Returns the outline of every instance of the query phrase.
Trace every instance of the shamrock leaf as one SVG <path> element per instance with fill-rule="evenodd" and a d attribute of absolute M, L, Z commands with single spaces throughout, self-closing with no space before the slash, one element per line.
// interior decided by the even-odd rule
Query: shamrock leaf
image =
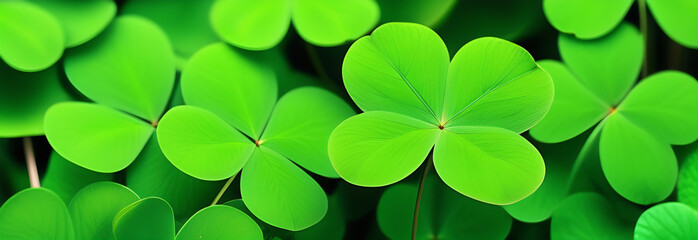
<path fill-rule="evenodd" d="M 139 200 L 139 197 L 132 191 L 122 185 L 112 182 L 98 182 L 89 185 L 83 188 L 75 194 L 68 207 L 75 229 L 76 239 L 114 239 L 114 235 L 112 229 L 112 222 L 115 216 L 125 207 Z"/>
<path fill-rule="evenodd" d="M 230 206 L 224 205 L 215 205 L 204 208 L 192 216 L 182 227 L 176 237 L 177 240 L 198 239 L 223 239 L 258 240 L 263 240 L 262 231 L 252 218 L 248 216 L 242 211 Z"/>
<path fill-rule="evenodd" d="M 695 209 L 698 209 L 698 151 L 695 151 L 687 157 L 683 163 L 680 170 L 678 179 L 677 188 L 677 193 L 678 201 L 687 205 Z"/>
<path fill-rule="evenodd" d="M 676 159 L 670 144 L 687 144 L 698 139 L 698 85 L 693 77 L 681 72 L 667 71 L 651 75 L 630 90 L 640 68 L 642 52 L 642 42 L 640 34 L 631 25 L 623 24 L 614 32 L 603 38 L 591 41 L 578 40 L 562 34 L 559 40 L 560 51 L 565 64 L 554 61 L 540 61 L 541 66 L 550 73 L 555 83 L 555 99 L 547 115 L 530 132 L 535 139 L 545 142 L 561 142 L 577 135 L 600 121 L 605 124 L 596 126 L 602 129 L 599 150 L 601 165 L 606 178 L 615 191 L 630 201 L 642 204 L 654 203 L 665 199 L 673 190 L 678 169 Z"/>
<path fill-rule="evenodd" d="M 321 220 L 327 209 L 327 199 L 321 187 L 306 173 L 294 163 L 315 173 L 328 177 L 337 177 L 329 161 L 326 142 L 335 127 L 353 113 L 350 107 L 336 96 L 322 89 L 311 87 L 298 88 L 290 91 L 277 100 L 277 87 L 274 72 L 267 66 L 254 61 L 225 44 L 217 43 L 203 48 L 193 56 L 184 68 L 181 81 L 184 100 L 188 105 L 176 107 L 167 112 L 158 126 L 157 133 L 163 153 L 175 167 L 196 178 L 213 181 L 229 178 L 242 170 L 241 183 L 241 194 L 253 214 L 273 226 L 296 231 L 309 227 Z"/>
<path fill-rule="evenodd" d="M 370 35 L 357 40 L 350 48 L 344 60 L 343 75 L 346 89 L 354 101 L 365 113 L 347 119 L 335 129 L 329 141 L 329 154 L 333 165 L 343 179 L 360 186 L 382 186 L 394 183 L 408 176 L 424 161 L 430 150 L 434 148 L 433 159 L 436 170 L 446 184 L 462 194 L 484 202 L 503 205 L 518 201 L 531 194 L 542 182 L 545 170 L 542 158 L 535 148 L 518 134 L 530 128 L 543 117 L 552 102 L 553 88 L 550 78 L 524 49 L 510 42 L 495 38 L 482 38 L 472 41 L 461 48 L 450 63 L 446 46 L 436 33 L 424 26 L 410 23 L 389 23 L 379 27 Z"/>
<path fill-rule="evenodd" d="M 98 35 L 103 30 L 104 30 L 117 13 L 116 4 L 111 0 L 82 1 L 68 0 L 33 0 L 31 1 L 49 12 L 59 21 L 64 32 L 65 38 L 65 46 L 69 48 L 77 46 L 86 42 Z"/>
<path fill-rule="evenodd" d="M 82 167 L 99 172 L 114 172 L 124 169 L 136 158 L 150 137 L 154 129 L 151 125 L 156 124 L 168 101 L 174 82 L 174 57 L 168 40 L 164 33 L 150 21 L 134 16 L 124 16 L 116 19 L 105 32 L 94 40 L 68 52 L 65 62 L 65 68 L 68 79 L 79 91 L 96 103 L 65 102 L 57 104 L 47 110 L 45 117 L 45 128 L 48 141 L 57 152 L 70 161 Z"/>
<path fill-rule="evenodd" d="M 652 207 L 644 212 L 639 218 L 635 227 L 634 240 L 652 240 L 669 239 L 684 240 L 695 239 L 698 234 L 698 212 L 689 206 L 678 202 L 667 202 Z"/>
<path fill-rule="evenodd" d="M 632 223 L 625 221 L 618 216 L 617 210 L 610 201 L 598 193 L 584 192 L 572 195 L 561 202 L 557 209 L 553 214 L 550 226 L 551 239 L 556 240 L 577 240 L 581 239 L 590 240 L 609 239 L 607 240 L 620 239 L 629 239 L 632 235 Z"/>
<path fill-rule="evenodd" d="M 546 17 L 553 26 L 561 32 L 573 34 L 579 39 L 594 39 L 602 36 L 612 31 L 624 19 L 634 0 L 615 0 L 611 1 L 601 0 L 543 0 L 543 6 Z M 671 39 L 687 47 L 698 48 L 698 34 L 695 30 L 698 26 L 698 3 L 691 0 L 637 0 L 641 2 L 646 1 L 649 8 L 658 24 Z"/>
<path fill-rule="evenodd" d="M 75 239 L 75 234 L 73 228 L 73 224 L 67 208 L 65 204 L 58 195 L 45 188 L 31 188 L 20 191 L 5 202 L 0 208 L 0 239 L 28 240 L 43 239 L 70 240 Z"/>
<path fill-rule="evenodd" d="M 113 227 L 113 233 L 116 240 L 142 239 L 165 240 L 171 240 L 175 238 L 175 225 L 173 212 L 169 204 L 163 199 L 155 197 L 148 197 L 133 203 L 125 207 L 115 215 L 112 225 Z"/>
<path fill-rule="evenodd" d="M 52 15 L 44 10 L 40 7 L 30 2 L 13 0 L 0 2 L 0 46 L 0 58 L 8 65 L 20 71 L 30 72 L 34 72 L 43 70 L 54 64 L 63 54 L 64 44 L 64 34 L 60 24 Z"/>
<path fill-rule="evenodd" d="M 435 177 L 430 177 L 426 180 L 419 211 L 419 221 L 416 238 L 421 240 L 440 239 L 446 240 L 451 239 L 504 239 L 508 234 L 512 224 L 512 220 L 501 207 L 485 204 L 462 196 L 448 189 Z M 383 233 L 391 239 L 409 239 L 412 227 L 412 222 L 417 193 L 417 184 L 401 183 L 389 187 L 383 194 L 378 204 L 377 211 L 378 224 Z"/>
<path fill-rule="evenodd" d="M 130 0 L 125 3 L 121 11 L 126 14 L 133 14 L 145 17 L 157 23 L 165 32 L 172 43 L 175 53 L 183 59 L 187 59 L 202 47 L 214 42 L 218 39 L 211 28 L 208 15 L 214 0 L 182 1 L 156 0 L 141 1 L 139 0 Z"/>
<path fill-rule="evenodd" d="M 287 31 L 292 20 L 299 35 L 309 43 L 321 46 L 335 46 L 357 38 L 365 33 L 378 22 L 380 13 L 377 5 L 374 0 L 327 1 L 315 0 L 265 0 L 257 1 L 235 0 L 217 0 L 212 7 L 210 17 L 211 24 L 217 35 L 228 43 L 249 50 L 265 50 L 273 47 L 281 41 Z"/>
<path fill-rule="evenodd" d="M 0 115 L 0 137 L 9 138 L 40 135 L 44 135 L 44 112 L 52 105 L 58 102 L 70 100 L 70 96 L 60 84 L 58 70 L 55 66 L 39 72 L 33 73 L 28 73 L 17 71 L 8 66 L 4 63 L 0 62 L 0 112 L 4 113 Z"/>

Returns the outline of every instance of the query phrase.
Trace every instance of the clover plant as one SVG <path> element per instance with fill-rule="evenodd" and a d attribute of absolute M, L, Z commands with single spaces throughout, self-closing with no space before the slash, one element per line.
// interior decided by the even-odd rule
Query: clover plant
<path fill-rule="evenodd" d="M 352 184 L 373 187 L 389 185 L 407 177 L 423 163 L 433 148 L 433 163 L 437 172 L 447 185 L 464 195 L 487 203 L 505 205 L 518 201 L 531 194 L 542 182 L 545 170 L 542 158 L 536 149 L 518 134 L 528 129 L 541 119 L 551 104 L 553 92 L 552 82 L 548 74 L 537 65 L 526 50 L 510 42 L 495 38 L 479 38 L 463 46 L 450 62 L 446 47 L 437 34 L 425 26 L 409 23 L 388 23 L 377 28 L 371 35 L 357 40 L 348 51 L 343 64 L 343 77 L 348 93 L 364 113 L 347 119 L 336 128 L 329 140 L 329 154 L 333 165 L 341 177 Z"/>
<path fill-rule="evenodd" d="M 353 110 L 339 98 L 328 91 L 313 87 L 298 88 L 290 91 L 278 99 L 276 77 L 273 70 L 248 58 L 242 53 L 222 43 L 216 43 L 206 47 L 194 54 L 182 71 L 182 92 L 186 105 L 175 107 L 167 112 L 160 123 L 157 132 L 164 155 L 180 170 L 199 179 L 214 181 L 233 177 L 242 169 L 240 188 L 243 200 L 254 215 L 273 226 L 295 231 L 307 228 L 321 220 L 327 210 L 327 201 L 324 191 L 312 178 L 294 163 L 324 177 L 338 177 L 328 160 L 326 142 L 332 130 L 344 119 L 352 114 Z"/>
<path fill-rule="evenodd" d="M 668 197 L 675 185 L 679 167 L 670 144 L 686 144 L 695 141 L 698 136 L 698 84 L 694 78 L 687 74 L 675 71 L 666 71 L 654 74 L 643 80 L 633 88 L 634 83 L 639 73 L 643 47 L 641 36 L 635 28 L 627 24 L 622 24 L 614 32 L 603 38 L 591 41 L 579 40 L 566 35 L 559 35 L 559 45 L 564 64 L 553 60 L 543 60 L 538 63 L 550 73 L 555 83 L 555 99 L 547 115 L 530 132 L 535 139 L 544 142 L 560 142 L 571 138 L 596 125 L 595 129 L 590 138 L 599 137 L 599 153 L 603 173 L 613 189 L 628 200 L 641 204 L 655 203 Z"/>
<path fill-rule="evenodd" d="M 45 129 L 48 140 L 56 151 L 70 161 L 82 167 L 99 172 L 114 172 L 124 169 L 137 157 L 149 139 L 169 99 L 175 79 L 174 55 L 168 39 L 165 34 L 158 26 L 143 18 L 134 16 L 121 16 L 116 19 L 103 34 L 93 41 L 72 50 L 67 54 L 65 62 L 65 72 L 72 85 L 96 103 L 76 102 L 65 102 L 57 104 L 48 109 L 45 115 Z"/>
<path fill-rule="evenodd" d="M 546 17 L 555 28 L 562 32 L 573 34 L 577 37 L 583 39 L 592 39 L 600 37 L 610 32 L 621 23 L 634 1 L 632 0 L 543 0 L 543 6 Z M 695 30 L 698 26 L 698 2 L 690 0 L 638 0 L 641 15 L 644 19 L 645 3 L 652 13 L 656 21 L 665 33 L 675 41 L 687 47 L 698 48 L 698 34 Z"/>
<path fill-rule="evenodd" d="M 218 36 L 225 41 L 238 47 L 250 50 L 264 50 L 274 47 L 282 40 L 292 22 L 299 35 L 306 41 L 312 44 L 322 46 L 335 46 L 357 38 L 369 31 L 377 22 L 380 14 L 378 6 L 374 0 L 327 1 L 315 0 L 261 0 L 257 1 L 237 0 L 216 0 L 211 9 L 210 16 L 211 25 Z"/>

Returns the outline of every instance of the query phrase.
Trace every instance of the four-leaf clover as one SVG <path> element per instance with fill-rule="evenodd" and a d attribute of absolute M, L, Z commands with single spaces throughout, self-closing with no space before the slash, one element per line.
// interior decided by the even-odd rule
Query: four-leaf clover
<path fill-rule="evenodd" d="M 612 33 L 603 38 L 589 41 L 580 40 L 568 35 L 560 34 L 559 47 L 564 64 L 550 60 L 543 60 L 538 63 L 550 73 L 555 83 L 555 99 L 547 115 L 530 132 L 535 139 L 548 143 L 561 142 L 580 134 L 598 123 L 592 137 L 600 135 L 599 150 L 601 165 L 605 176 L 613 189 L 628 200 L 642 204 L 649 204 L 663 200 L 673 191 L 678 173 L 677 161 L 670 144 L 688 144 L 698 139 L 698 84 L 694 78 L 687 74 L 675 71 L 664 71 L 650 76 L 632 88 L 639 73 L 643 54 L 643 45 L 640 33 L 629 24 L 622 24 Z"/>
<path fill-rule="evenodd" d="M 207 46 L 193 55 L 183 70 L 181 80 L 184 100 L 187 105 L 173 108 L 164 115 L 158 127 L 157 133 L 164 155 L 180 170 L 196 178 L 213 181 L 229 178 L 242 170 L 240 185 L 242 197 L 250 211 L 257 217 L 273 226 L 295 231 L 310 227 L 322 219 L 327 210 L 327 198 L 321 187 L 306 173 L 297 164 L 310 171 L 326 177 L 338 177 L 327 157 L 327 141 L 332 131 L 340 122 L 353 114 L 353 110 L 342 100 L 328 91 L 313 87 L 298 88 L 290 91 L 277 100 L 277 86 L 276 77 L 272 69 L 243 55 L 244 53 L 222 43 L 218 43 Z"/>
<path fill-rule="evenodd" d="M 600 37 L 612 31 L 622 21 L 635 0 L 543 0 L 543 7 L 546 17 L 555 28 L 564 33 L 570 33 L 581 39 L 592 39 Z M 637 0 L 642 3 L 646 1 L 649 8 L 658 24 L 671 39 L 687 47 L 698 48 L 698 1 L 692 0 Z"/>
<path fill-rule="evenodd" d="M 250 50 L 264 50 L 274 47 L 283 39 L 292 20 L 298 33 L 303 39 L 312 44 L 322 46 L 335 46 L 360 37 L 372 28 L 378 21 L 380 13 L 378 6 L 374 0 L 351 0 L 335 1 L 313 0 L 217 0 L 212 7 L 210 15 L 211 24 L 215 32 L 225 41 L 238 47 Z"/>
<path fill-rule="evenodd" d="M 439 36 L 426 26 L 410 23 L 389 23 L 379 27 L 370 35 L 357 40 L 347 52 L 342 69 L 345 86 L 352 99 L 365 112 L 346 120 L 336 128 L 329 140 L 329 152 L 332 163 L 340 176 L 350 183 L 361 186 L 383 186 L 394 183 L 406 177 L 418 168 L 433 148 L 433 160 L 436 171 L 446 184 L 460 193 L 480 201 L 500 205 L 513 203 L 531 194 L 542 182 L 545 170 L 543 159 L 536 149 L 519 134 L 529 129 L 545 115 L 552 102 L 553 86 L 549 75 L 537 65 L 529 53 L 517 45 L 502 39 L 487 37 L 473 40 L 461 48 L 450 63 L 447 48 Z"/>

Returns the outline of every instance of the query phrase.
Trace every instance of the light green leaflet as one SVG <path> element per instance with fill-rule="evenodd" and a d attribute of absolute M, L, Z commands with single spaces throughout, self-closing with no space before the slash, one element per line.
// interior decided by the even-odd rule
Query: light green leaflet
<path fill-rule="evenodd" d="M 561 32 L 573 34 L 577 37 L 583 39 L 592 39 L 600 37 L 610 32 L 624 19 L 634 0 L 543 0 L 543 6 L 545 15 L 553 26 Z M 667 35 L 675 41 L 687 47 L 698 48 L 698 33 L 694 30 L 698 28 L 698 2 L 691 0 L 637 0 L 647 2 L 647 6 L 652 13 L 657 23 Z"/>
<path fill-rule="evenodd" d="M 684 73 L 673 71 L 665 71 L 651 75 L 632 88 L 633 83 L 638 74 L 642 58 L 642 40 L 640 34 L 631 25 L 623 24 L 604 38 L 589 41 L 579 40 L 561 34 L 559 41 L 560 51 L 565 64 L 555 61 L 543 60 L 539 64 L 550 73 L 555 83 L 556 97 L 550 110 L 543 120 L 529 132 L 534 138 L 543 142 L 559 142 L 572 138 L 604 119 L 599 146 L 601 164 L 604 173 L 612 188 L 628 200 L 641 204 L 649 204 L 663 200 L 672 192 L 678 172 L 677 161 L 670 144 L 688 144 L 698 139 L 698 84 L 694 78 Z"/>
<path fill-rule="evenodd" d="M 60 23 L 65 35 L 65 46 L 69 48 L 77 46 L 88 41 L 98 35 L 106 27 L 116 14 L 116 5 L 113 0 L 93 0 L 89 1 L 73 0 L 30 0 L 34 3 L 51 13 Z"/>
<path fill-rule="evenodd" d="M 452 191 L 446 187 L 435 177 L 428 177 L 425 184 L 419 211 L 419 220 L 416 239 L 423 240 L 439 239 L 444 240 L 471 239 L 491 240 L 496 239 L 505 239 L 508 234 L 512 224 L 512 220 L 500 206 L 493 206 L 464 197 Z M 400 183 L 388 188 L 383 194 L 378 204 L 377 211 L 378 224 L 383 233 L 391 239 L 410 239 L 415 204 L 417 193 L 417 184 Z"/>
<path fill-rule="evenodd" d="M 276 227 L 296 231 L 304 229 L 320 221 L 327 211 L 327 199 L 322 189 L 311 177 L 295 164 L 326 177 L 338 177 L 327 157 L 327 141 L 332 131 L 340 122 L 353 114 L 353 110 L 338 97 L 324 90 L 313 87 L 298 88 L 290 91 L 278 99 L 276 78 L 272 69 L 248 56 L 222 43 L 216 43 L 203 48 L 192 57 L 183 70 L 181 77 L 183 97 L 187 105 L 174 107 L 164 115 L 157 129 L 161 149 L 169 161 L 183 172 L 200 179 L 214 181 L 229 178 L 242 170 L 241 181 L 241 193 L 251 212 L 260 219 Z"/>
<path fill-rule="evenodd" d="M 247 240 L 262 240 L 263 236 L 261 230 L 254 220 L 241 211 L 233 207 L 225 205 L 214 205 L 203 209 L 192 216 L 185 224 L 176 236 L 177 240 L 211 239 L 213 240 L 217 239 L 224 240 L 228 239 Z"/>
<path fill-rule="evenodd" d="M 139 197 L 131 190 L 119 184 L 112 182 L 98 182 L 87 186 L 78 191 L 74 198 L 71 200 L 68 208 L 72 218 L 75 229 L 76 239 L 102 239 L 100 240 L 115 239 L 112 229 L 112 222 L 115 216 L 125 207 L 139 200 Z"/>
<path fill-rule="evenodd" d="M 52 15 L 33 3 L 25 1 L 11 0 L 0 2 L 0 58 L 11 67 L 21 71 L 30 72 L 34 72 L 43 70 L 54 64 L 62 55 L 64 48 L 64 32 L 59 23 Z"/>
<path fill-rule="evenodd" d="M 552 240 L 605 240 L 628 239 L 632 236 L 632 223 L 624 220 L 620 218 L 616 208 L 603 196 L 597 193 L 584 192 L 575 194 L 562 201 L 552 216 L 551 224 L 550 228 Z"/>
<path fill-rule="evenodd" d="M 32 73 L 28 73 L 17 71 L 4 63 L 0 62 L 0 113 L 0 138 L 11 138 L 27 136 L 44 135 L 44 112 L 52 105 L 58 102 L 70 100 L 70 96 L 60 84 L 58 68 L 54 66 L 40 72 Z"/>
<path fill-rule="evenodd" d="M 529 129 L 543 117 L 552 102 L 553 90 L 552 81 L 546 72 L 539 68 L 527 51 L 511 42 L 495 38 L 479 38 L 462 47 L 450 62 L 446 46 L 436 33 L 424 26 L 411 23 L 388 23 L 377 28 L 371 35 L 357 40 L 350 48 L 344 60 L 342 73 L 347 91 L 354 101 L 365 113 L 347 119 L 334 130 L 329 142 L 329 154 L 333 165 L 342 178 L 355 185 L 372 187 L 392 184 L 408 176 L 423 162 L 432 148 L 434 165 L 439 176 L 453 189 L 469 197 L 492 204 L 505 205 L 518 201 L 529 195 L 541 184 L 545 171 L 543 160 L 537 150 L 518 134 Z"/>
<path fill-rule="evenodd" d="M 634 232 L 634 240 L 660 240 L 667 239 L 684 240 L 695 239 L 698 234 L 698 212 L 689 206 L 678 202 L 668 202 L 654 206 L 643 213 L 638 220 Z"/>
<path fill-rule="evenodd" d="M 137 157 L 155 129 L 151 125 L 155 125 L 164 110 L 169 99 L 175 78 L 174 55 L 166 35 L 153 23 L 140 17 L 132 16 L 123 16 L 116 19 L 99 37 L 68 52 L 65 61 L 65 68 L 68 79 L 79 91 L 96 103 L 65 102 L 57 104 L 47 110 L 44 125 L 48 141 L 57 152 L 70 161 L 82 167 L 99 172 L 114 172 L 124 169 Z"/>
<path fill-rule="evenodd" d="M 75 235 L 73 229 L 73 224 L 65 204 L 58 195 L 45 188 L 31 188 L 20 191 L 5 202 L 0 208 L 0 239 L 15 240 L 29 240 L 44 239 L 67 240 L 75 239 Z"/>
<path fill-rule="evenodd" d="M 217 0 L 212 7 L 210 17 L 211 25 L 218 36 L 227 42 L 241 48 L 249 50 L 265 50 L 275 46 L 283 39 L 292 21 L 300 37 L 312 44 L 322 46 L 335 46 L 357 38 L 364 34 L 377 23 L 380 15 L 378 7 L 374 0 L 354 0 L 334 1 L 312 0 L 260 0 L 256 1 L 238 0 Z"/>
<path fill-rule="evenodd" d="M 169 204 L 161 198 L 152 197 L 148 197 L 133 203 L 125 207 L 115 215 L 112 224 L 113 233 L 116 240 L 146 239 L 157 240 L 171 240 L 175 238 L 175 228 L 173 212 Z"/>

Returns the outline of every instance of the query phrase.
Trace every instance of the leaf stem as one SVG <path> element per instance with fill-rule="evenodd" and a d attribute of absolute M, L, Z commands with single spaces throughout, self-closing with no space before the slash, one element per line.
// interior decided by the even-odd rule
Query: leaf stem
<path fill-rule="evenodd" d="M 647 58 L 648 52 L 648 37 L 647 30 L 647 13 L 646 0 L 638 0 L 639 18 L 640 25 L 641 31 L 643 37 L 644 49 L 643 63 L 642 70 L 642 78 L 648 77 L 648 56 Z"/>
<path fill-rule="evenodd" d="M 420 206 L 422 194 L 423 192 L 424 184 L 427 174 L 429 171 L 433 162 L 433 153 L 430 153 L 427 159 L 419 184 L 417 195 L 414 212 L 413 219 L 411 239 L 416 240 L 418 221 L 419 208 Z"/>
<path fill-rule="evenodd" d="M 34 151 L 32 142 L 30 137 L 23 137 L 23 143 L 25 152 L 28 174 L 30 182 L 30 186 L 33 188 L 37 188 L 41 187 L 39 178 Z"/>
<path fill-rule="evenodd" d="M 239 172 L 237 173 L 236 173 L 228 179 L 228 180 L 224 185 L 215 198 L 212 203 L 211 206 L 216 205 L 224 193 L 233 181 Z"/>

